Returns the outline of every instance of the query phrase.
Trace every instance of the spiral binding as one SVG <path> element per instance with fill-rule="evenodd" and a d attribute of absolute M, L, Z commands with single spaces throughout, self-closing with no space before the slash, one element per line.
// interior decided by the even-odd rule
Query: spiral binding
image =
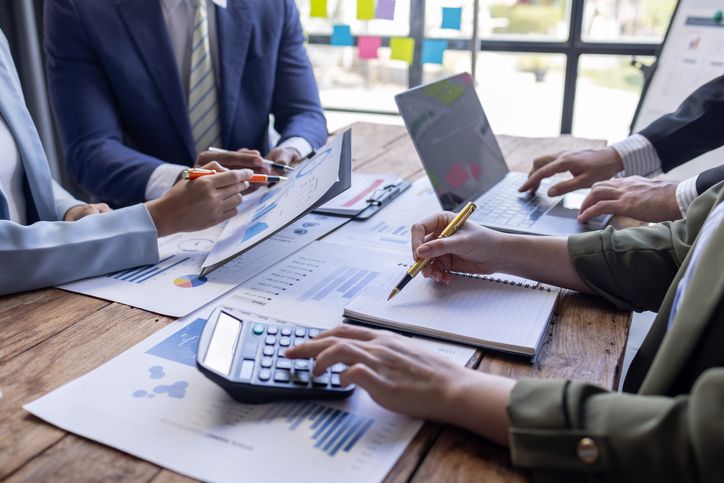
<path fill-rule="evenodd" d="M 474 279 L 488 281 L 496 283 L 501 283 L 507 285 L 515 286 L 523 288 L 529 288 L 533 290 L 537 290 L 551 292 L 551 290 L 549 287 L 545 287 L 541 284 L 537 287 L 528 283 L 510 281 L 502 278 L 494 277 L 487 275 L 468 273 L 463 272 L 449 271 L 448 274 Z"/>

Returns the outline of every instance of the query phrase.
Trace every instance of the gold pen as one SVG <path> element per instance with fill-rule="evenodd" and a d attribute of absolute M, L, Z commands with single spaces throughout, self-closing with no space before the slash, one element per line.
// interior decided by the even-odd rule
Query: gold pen
<path fill-rule="evenodd" d="M 469 202 L 453 219 L 442 232 L 437 239 L 450 237 L 459 230 L 470 216 L 475 210 L 476 206 L 473 202 Z M 405 275 L 390 293 L 388 297 L 387 302 L 395 296 L 426 266 L 430 259 L 423 258 L 416 261 L 407 271 Z"/>

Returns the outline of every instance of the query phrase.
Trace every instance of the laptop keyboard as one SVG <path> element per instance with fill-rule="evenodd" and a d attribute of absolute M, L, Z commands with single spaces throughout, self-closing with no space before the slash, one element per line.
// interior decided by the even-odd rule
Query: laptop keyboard
<path fill-rule="evenodd" d="M 521 172 L 521 176 L 507 176 L 477 201 L 478 207 L 472 218 L 480 224 L 500 225 L 515 228 L 530 228 L 547 210 L 549 206 L 541 206 L 542 197 L 536 196 L 530 196 L 524 193 L 518 193 L 518 188 L 526 178 L 525 174 Z"/>

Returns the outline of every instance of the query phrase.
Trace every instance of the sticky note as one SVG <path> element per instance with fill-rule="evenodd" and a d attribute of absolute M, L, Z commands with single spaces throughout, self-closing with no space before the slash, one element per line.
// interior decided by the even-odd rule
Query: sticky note
<path fill-rule="evenodd" d="M 447 49 L 448 44 L 446 40 L 434 39 L 425 39 L 423 42 L 421 56 L 421 62 L 424 64 L 442 64 L 444 51 Z"/>
<path fill-rule="evenodd" d="M 357 0 L 357 19 L 362 20 L 369 20 L 375 18 L 375 9 L 374 0 Z"/>
<path fill-rule="evenodd" d="M 395 8 L 396 0 L 378 0 L 375 15 L 379 19 L 383 19 L 394 20 L 394 12 Z"/>
<path fill-rule="evenodd" d="M 349 25 L 333 25 L 333 32 L 331 36 L 330 43 L 331 45 L 340 46 L 354 46 L 354 39 L 351 34 L 351 30 Z"/>
<path fill-rule="evenodd" d="M 462 7 L 451 8 L 453 7 L 442 7 L 442 23 L 441 28 L 450 29 L 461 30 Z"/>
<path fill-rule="evenodd" d="M 404 61 L 410 64 L 413 62 L 415 40 L 412 38 L 395 37 L 390 39 L 391 59 Z"/>
<path fill-rule="evenodd" d="M 310 5 L 311 9 L 310 14 L 311 17 L 320 17 L 324 18 L 328 17 L 327 10 L 327 0 L 312 0 Z"/>
<path fill-rule="evenodd" d="M 381 45 L 381 38 L 374 36 L 359 36 L 357 40 L 357 44 L 359 51 L 359 59 L 378 59 L 378 50 Z"/>

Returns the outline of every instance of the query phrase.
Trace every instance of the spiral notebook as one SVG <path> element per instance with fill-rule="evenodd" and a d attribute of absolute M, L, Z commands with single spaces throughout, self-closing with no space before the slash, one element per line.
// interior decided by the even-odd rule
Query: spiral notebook
<path fill-rule="evenodd" d="M 554 312 L 559 290 L 523 279 L 498 275 L 484 276 L 454 275 L 450 286 L 441 286 L 419 276 L 412 280 L 403 291 L 390 301 L 386 303 L 387 296 L 399 277 L 399 273 L 394 276 L 384 277 L 372 284 L 344 308 L 344 315 L 351 319 L 374 325 L 529 357 L 534 357 L 543 341 L 545 332 Z"/>

